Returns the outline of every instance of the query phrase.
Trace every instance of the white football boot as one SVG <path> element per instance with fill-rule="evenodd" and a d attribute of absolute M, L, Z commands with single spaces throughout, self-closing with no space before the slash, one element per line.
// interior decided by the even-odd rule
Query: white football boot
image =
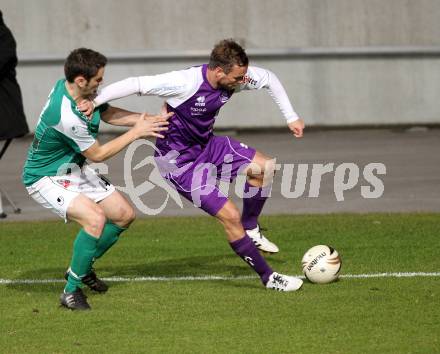
<path fill-rule="evenodd" d="M 256 247 L 260 250 L 264 252 L 271 253 L 278 253 L 279 249 L 276 244 L 275 244 L 270 241 L 261 233 L 260 228 L 257 224 L 257 227 L 251 230 L 246 230 L 247 235 L 251 238 Z"/>
<path fill-rule="evenodd" d="M 280 291 L 295 291 L 299 290 L 302 286 L 303 282 L 301 279 L 291 276 L 281 274 L 274 272 L 269 278 L 269 280 L 266 285 L 266 288 L 275 290 Z"/>

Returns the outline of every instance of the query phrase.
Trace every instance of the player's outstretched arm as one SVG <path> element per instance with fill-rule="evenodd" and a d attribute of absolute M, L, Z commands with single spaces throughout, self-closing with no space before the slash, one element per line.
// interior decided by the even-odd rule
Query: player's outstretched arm
<path fill-rule="evenodd" d="M 193 74 L 187 70 L 183 70 L 150 76 L 131 77 L 111 84 L 103 88 L 98 96 L 92 100 L 94 101 L 86 100 L 78 104 L 78 108 L 88 117 L 96 107 L 114 100 L 136 94 L 141 95 L 149 95 L 162 97 L 166 99 L 188 93 L 192 86 Z"/>
<path fill-rule="evenodd" d="M 143 113 L 139 119 L 138 119 L 132 128 L 125 133 L 114 139 L 102 145 L 97 141 L 90 147 L 82 153 L 86 158 L 94 162 L 101 162 L 106 160 L 118 153 L 132 142 L 140 138 L 151 137 L 163 138 L 162 132 L 167 131 L 168 120 L 174 113 L 167 113 L 169 114 L 163 115 L 150 116 Z"/>
<path fill-rule="evenodd" d="M 143 114 L 125 110 L 117 107 L 109 106 L 101 115 L 101 119 L 107 123 L 113 125 L 118 126 L 122 126 L 131 127 L 135 125 L 142 115 Z M 144 113 L 145 116 L 150 116 L 146 113 Z M 168 112 L 164 112 L 165 114 Z"/>
<path fill-rule="evenodd" d="M 77 106 L 80 111 L 87 116 L 91 115 L 95 109 L 97 107 L 104 103 L 117 99 L 140 93 L 139 78 L 135 77 L 131 77 L 114 83 L 107 86 L 102 89 L 100 94 L 92 100 L 84 100 L 80 102 Z"/>
<path fill-rule="evenodd" d="M 278 106 L 285 119 L 290 130 L 291 130 L 295 137 L 299 138 L 303 136 L 304 122 L 297 114 L 294 110 L 287 94 L 283 86 L 276 75 L 271 71 L 258 67 L 250 66 L 246 75 L 239 89 L 240 90 L 252 90 L 265 88 Z"/>

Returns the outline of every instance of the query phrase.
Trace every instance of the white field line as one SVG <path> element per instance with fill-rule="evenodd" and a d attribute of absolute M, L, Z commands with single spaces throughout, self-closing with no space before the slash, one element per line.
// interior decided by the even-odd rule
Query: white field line
<path fill-rule="evenodd" d="M 149 276 L 145 277 L 114 277 L 102 278 L 103 280 L 111 282 L 150 282 L 173 281 L 208 281 L 219 280 L 223 281 L 242 280 L 257 279 L 256 276 L 193 276 L 171 277 L 156 277 Z M 350 274 L 340 275 L 340 278 L 362 279 L 367 278 L 402 278 L 425 277 L 440 277 L 440 272 L 399 272 L 395 273 L 386 273 L 364 274 Z M 63 279 L 4 279 L 0 278 L 0 284 L 9 284 L 13 285 L 20 284 L 33 284 L 62 283 L 66 281 Z M 296 277 L 305 278 L 302 275 Z"/>

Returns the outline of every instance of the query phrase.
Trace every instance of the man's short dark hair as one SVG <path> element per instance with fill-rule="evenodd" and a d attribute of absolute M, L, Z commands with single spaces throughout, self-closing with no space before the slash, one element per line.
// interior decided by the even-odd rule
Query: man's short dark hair
<path fill-rule="evenodd" d="M 244 49 L 236 42 L 231 39 L 225 39 L 216 44 L 212 51 L 210 56 L 210 60 L 208 65 L 209 69 L 214 69 L 218 67 L 222 68 L 225 73 L 227 74 L 231 71 L 233 66 L 236 65 L 243 67 L 248 65 L 249 61 Z"/>
<path fill-rule="evenodd" d="M 107 58 L 102 54 L 87 48 L 79 48 L 74 50 L 70 53 L 66 59 L 64 66 L 64 70 L 67 81 L 72 83 L 77 76 L 82 76 L 88 81 L 97 74 L 98 70 L 103 67 L 107 64 Z"/>

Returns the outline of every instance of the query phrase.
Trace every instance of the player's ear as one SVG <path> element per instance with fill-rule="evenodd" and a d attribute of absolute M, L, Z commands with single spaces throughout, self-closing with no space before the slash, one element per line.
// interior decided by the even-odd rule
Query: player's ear
<path fill-rule="evenodd" d="M 78 87 L 83 88 L 86 86 L 88 81 L 82 76 L 77 76 L 74 80 L 74 82 Z"/>
<path fill-rule="evenodd" d="M 222 68 L 221 67 L 217 67 L 214 69 L 215 75 L 218 79 L 220 79 L 227 75 L 226 74 Z"/>

